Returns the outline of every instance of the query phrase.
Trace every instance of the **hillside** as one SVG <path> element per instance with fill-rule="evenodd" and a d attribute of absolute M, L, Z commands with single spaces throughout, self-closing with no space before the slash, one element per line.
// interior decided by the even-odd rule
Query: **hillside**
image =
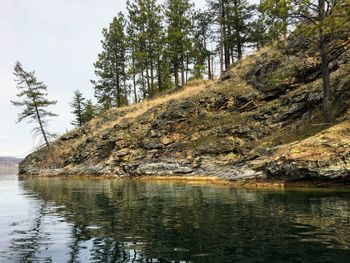
<path fill-rule="evenodd" d="M 254 54 L 247 57 L 237 64 L 219 80 L 215 82 L 198 81 L 188 85 L 184 90 L 133 106 L 111 110 L 99 118 L 93 120 L 82 128 L 71 131 L 53 143 L 53 152 L 48 154 L 46 148 L 30 154 L 20 165 L 20 174 L 43 175 L 84 175 L 117 177 L 122 176 L 141 176 L 150 175 L 161 176 L 178 175 L 211 177 L 240 182 L 285 182 L 308 181 L 319 182 L 338 181 L 345 182 L 350 176 L 350 51 L 332 54 L 331 77 L 335 100 L 333 104 L 336 121 L 334 125 L 324 124 L 322 113 L 322 101 L 321 72 L 316 53 L 307 48 L 308 43 L 292 43 L 284 49 L 265 48 Z"/>
<path fill-rule="evenodd" d="M 18 165 L 18 163 L 23 159 L 12 157 L 1 157 L 0 155 L 0 165 Z"/>
<path fill-rule="evenodd" d="M 5 175 L 16 174 L 18 169 L 18 166 L 19 162 L 23 159 L 11 157 L 0 157 L 0 175 Z"/>

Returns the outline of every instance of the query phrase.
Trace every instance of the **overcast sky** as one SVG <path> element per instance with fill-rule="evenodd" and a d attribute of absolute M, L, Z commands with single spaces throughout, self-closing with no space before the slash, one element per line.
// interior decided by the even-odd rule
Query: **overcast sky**
<path fill-rule="evenodd" d="M 93 90 L 89 80 L 94 78 L 93 63 L 97 60 L 97 55 L 101 50 L 100 40 L 102 28 L 107 27 L 115 15 L 120 11 L 125 11 L 125 1 L 117 0 L 1 0 L 0 9 L 0 83 L 1 87 L 0 102 L 0 116 L 1 120 L 0 133 L 0 156 L 13 156 L 22 157 L 31 152 L 39 142 L 34 142 L 31 133 L 32 126 L 25 123 L 16 124 L 18 109 L 11 105 L 10 100 L 15 100 L 16 88 L 13 75 L 13 67 L 18 59 L 27 71 L 35 70 L 37 78 L 47 84 L 50 98 L 58 101 L 57 105 L 51 109 L 60 115 L 52 121 L 50 127 L 51 131 L 61 134 L 71 128 L 70 123 L 72 117 L 69 104 L 74 90 L 78 89 L 82 91 L 86 98 L 93 98 Z M 203 7 L 206 0 L 194 0 L 196 7 Z"/>

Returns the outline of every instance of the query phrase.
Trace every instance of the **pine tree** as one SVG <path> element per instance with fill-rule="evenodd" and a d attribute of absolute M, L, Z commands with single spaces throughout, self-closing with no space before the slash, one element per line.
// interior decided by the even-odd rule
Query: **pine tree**
<path fill-rule="evenodd" d="M 106 109 L 108 109 L 115 106 L 118 107 L 128 104 L 127 97 L 129 93 L 129 85 L 127 85 L 127 74 L 126 70 L 127 66 L 127 39 L 124 30 L 126 25 L 124 15 L 120 12 L 117 17 L 114 18 L 108 29 L 103 29 L 104 40 L 102 42 L 103 51 L 98 55 L 98 59 L 94 65 L 95 67 L 95 73 L 98 78 L 98 81 L 91 81 L 95 89 L 95 95 L 99 103 Z"/>
<path fill-rule="evenodd" d="M 132 44 L 131 48 L 132 52 L 131 59 L 132 57 L 132 66 L 134 74 L 133 84 L 136 84 L 136 71 L 140 74 L 142 79 L 141 83 L 147 83 L 147 97 L 152 98 L 155 92 L 162 89 L 160 70 L 161 57 L 162 53 L 162 23 L 161 6 L 157 4 L 157 0 L 136 0 L 127 2 L 127 7 L 129 15 L 129 28 L 128 32 L 130 40 Z"/>
<path fill-rule="evenodd" d="M 158 93 L 160 93 L 164 91 L 165 90 L 173 88 L 173 86 L 171 72 L 170 56 L 167 44 L 166 45 L 167 41 L 166 35 L 163 27 L 163 31 L 161 33 L 160 44 L 158 52 L 157 65 L 157 73 L 158 89 Z"/>
<path fill-rule="evenodd" d="M 158 77 L 159 93 L 163 92 L 163 91 L 171 89 L 174 85 L 172 81 L 171 68 L 168 49 L 167 51 L 166 46 L 166 40 L 163 38 L 164 47 L 161 49 L 161 55 L 158 62 Z"/>
<path fill-rule="evenodd" d="M 96 115 L 96 109 L 92 101 L 92 100 L 88 99 L 85 105 L 85 107 L 83 113 L 83 122 L 86 123 L 93 119 Z"/>
<path fill-rule="evenodd" d="M 211 17 L 208 11 L 203 11 L 199 10 L 198 12 L 195 12 L 194 19 L 194 35 L 193 40 L 194 44 L 193 51 L 194 63 L 194 67 L 192 73 L 194 79 L 202 78 L 205 70 L 207 67 L 207 73 L 208 79 L 212 79 L 212 75 L 211 61 L 212 53 L 209 49 L 208 45 L 211 40 L 210 38 L 212 33 L 212 29 L 211 26 L 212 22 Z"/>
<path fill-rule="evenodd" d="M 41 134 L 47 147 L 50 148 L 49 137 L 51 135 L 47 130 L 48 118 L 59 116 L 50 111 L 46 110 L 46 108 L 57 103 L 57 101 L 51 101 L 47 99 L 47 86 L 42 82 L 38 81 L 34 74 L 36 72 L 26 72 L 20 62 L 17 62 L 14 68 L 15 81 L 17 85 L 19 92 L 16 96 L 23 99 L 19 101 L 10 101 L 14 106 L 22 108 L 22 111 L 18 114 L 18 118 L 17 122 L 20 122 L 27 118 L 29 122 L 33 122 L 38 125 L 33 129 L 35 136 Z"/>
<path fill-rule="evenodd" d="M 208 0 L 208 4 L 211 15 L 216 23 L 218 29 L 216 33 L 218 41 L 218 50 L 220 58 L 220 71 L 221 75 L 225 72 L 236 59 L 240 60 L 243 57 L 244 49 L 250 39 L 250 32 L 251 22 L 254 12 L 254 6 L 250 4 L 245 0 Z"/>
<path fill-rule="evenodd" d="M 268 25 L 265 17 L 264 14 L 260 13 L 260 9 L 256 9 L 255 19 L 251 22 L 249 32 L 249 38 L 248 42 L 251 43 L 252 47 L 256 48 L 257 50 L 271 42 L 271 37 L 269 33 L 268 32 Z"/>
<path fill-rule="evenodd" d="M 77 127 L 82 127 L 85 122 L 84 117 L 84 108 L 86 107 L 85 102 L 85 98 L 84 98 L 82 93 L 78 90 L 74 91 L 73 101 L 70 104 L 73 110 L 72 112 L 75 118 L 71 123 L 73 125 Z"/>
<path fill-rule="evenodd" d="M 167 43 L 169 55 L 170 63 L 171 63 L 175 81 L 175 86 L 178 90 L 179 86 L 180 88 L 179 73 L 181 73 L 181 81 L 182 85 L 186 85 L 186 76 L 185 76 L 190 57 L 189 57 L 191 48 L 192 48 L 190 36 L 193 28 L 192 19 L 192 9 L 193 5 L 187 0 L 165 0 L 165 11 L 167 26 Z"/>
<path fill-rule="evenodd" d="M 317 48 L 319 52 L 323 84 L 323 108 L 324 118 L 327 123 L 332 123 L 334 120 L 331 107 L 332 101 L 330 73 L 329 65 L 331 61 L 331 56 L 335 53 L 339 55 L 341 52 L 345 51 L 344 47 L 350 44 L 349 35 L 350 19 L 347 15 L 350 11 L 350 0 L 297 0 L 293 2 L 293 8 L 291 14 L 295 22 L 299 24 L 295 33 L 301 35 L 305 38 Z"/>
<path fill-rule="evenodd" d="M 236 56 L 238 60 L 241 60 L 243 55 L 244 48 L 247 43 L 249 39 L 249 36 L 251 24 L 250 22 L 253 15 L 254 6 L 249 4 L 247 0 L 231 0 L 229 4 L 229 12 L 227 16 L 227 33 L 228 37 L 227 50 L 225 51 L 226 57 L 226 62 L 228 67 L 233 61 Z"/>
<path fill-rule="evenodd" d="M 218 43 L 217 52 L 219 54 L 220 66 L 220 76 L 224 74 L 225 70 L 227 70 L 229 64 L 230 64 L 228 60 L 229 56 L 229 49 L 228 45 L 229 41 L 228 28 L 228 24 L 229 18 L 228 20 L 229 12 L 230 0 L 207 0 L 208 4 L 208 9 L 212 18 L 215 23 L 217 27 L 216 32 L 216 36 L 213 38 L 216 38 Z"/>
<path fill-rule="evenodd" d="M 282 40 L 286 41 L 288 33 L 288 28 L 290 16 L 290 12 L 292 7 L 292 0 L 261 0 L 260 7 L 261 12 L 268 18 L 269 22 L 269 33 L 273 41 L 276 42 Z"/>
<path fill-rule="evenodd" d="M 127 2 L 128 11 L 129 11 L 127 26 L 127 44 L 129 55 L 130 63 L 129 67 L 128 74 L 131 75 L 132 83 L 132 87 L 134 100 L 134 104 L 138 102 L 138 97 L 137 78 L 138 70 L 136 66 L 136 51 L 137 43 L 136 36 L 137 26 L 134 20 L 136 15 L 135 11 L 133 10 L 133 6 L 130 2 L 129 0 Z"/>

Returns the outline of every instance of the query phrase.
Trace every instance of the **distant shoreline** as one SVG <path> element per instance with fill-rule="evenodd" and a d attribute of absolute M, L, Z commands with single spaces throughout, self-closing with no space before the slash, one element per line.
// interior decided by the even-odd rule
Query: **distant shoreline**
<path fill-rule="evenodd" d="M 14 174 L 18 174 L 18 167 L 19 163 L 24 159 L 20 158 L 6 156 L 0 156 L 0 175 L 7 175 Z"/>

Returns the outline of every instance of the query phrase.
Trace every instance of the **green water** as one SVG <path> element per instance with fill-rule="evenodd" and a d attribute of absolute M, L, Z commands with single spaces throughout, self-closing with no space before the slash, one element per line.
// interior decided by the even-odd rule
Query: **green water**
<path fill-rule="evenodd" d="M 14 176 L 0 176 L 0 262 L 249 262 L 350 262 L 350 192 L 346 190 L 305 191 L 261 190 L 249 190 L 206 184 L 178 182 L 144 182 L 132 180 L 48 179 L 18 179 Z"/>

